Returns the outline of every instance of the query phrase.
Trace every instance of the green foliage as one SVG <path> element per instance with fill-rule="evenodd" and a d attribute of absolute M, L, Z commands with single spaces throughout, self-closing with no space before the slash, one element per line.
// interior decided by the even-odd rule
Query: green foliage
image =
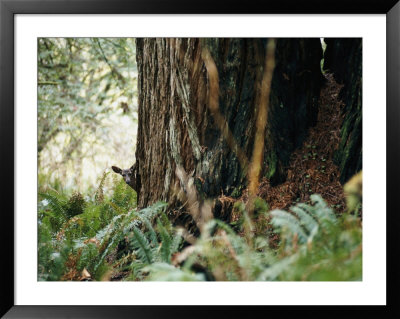
<path fill-rule="evenodd" d="M 38 94 L 39 102 L 38 106 L 39 124 L 39 152 L 43 149 L 46 143 L 59 131 L 66 131 L 73 135 L 82 133 L 83 128 L 79 126 L 80 121 L 92 120 L 96 123 L 108 113 L 110 105 L 121 96 L 127 97 L 128 101 L 132 99 L 134 92 L 129 89 L 132 80 L 130 72 L 136 72 L 135 53 L 133 38 L 38 38 Z M 59 125 L 51 125 L 52 120 Z M 67 117 L 73 121 L 67 121 Z"/>
<path fill-rule="evenodd" d="M 136 227 L 134 227 L 133 230 L 133 236 L 131 240 L 131 244 L 135 250 L 136 253 L 138 258 L 145 264 L 149 264 L 153 262 L 153 254 L 150 245 L 150 243 L 145 235 Z"/>
<path fill-rule="evenodd" d="M 65 210 L 67 217 L 67 218 L 71 218 L 75 216 L 83 213 L 86 204 L 84 199 L 82 195 L 78 192 L 73 194 L 66 205 Z"/>
<path fill-rule="evenodd" d="M 69 197 L 65 194 L 50 190 L 48 192 L 39 194 L 38 211 L 38 257 L 39 261 L 38 276 L 39 280 L 60 280 L 69 269 L 67 263 L 71 263 L 71 259 L 77 261 L 73 266 L 78 275 L 85 267 L 95 280 L 100 280 L 102 275 L 108 270 L 105 259 L 124 236 L 125 226 L 133 222 L 137 218 L 136 205 L 136 194 L 130 187 L 122 187 L 120 183 L 116 183 L 109 198 L 105 197 L 102 202 L 98 202 L 98 197 L 84 199 L 81 194 L 76 193 Z M 104 185 L 104 176 L 96 193 L 102 193 L 101 189 Z M 75 259 L 70 257 L 75 255 Z"/>
<path fill-rule="evenodd" d="M 112 202 L 113 203 L 119 207 L 131 207 L 135 205 L 136 205 L 137 200 L 137 196 L 136 192 L 131 189 L 125 182 L 122 178 L 119 178 L 117 183 L 114 178 L 114 182 L 115 188 L 114 186 L 113 196 L 111 200 Z"/>
<path fill-rule="evenodd" d="M 135 115 L 137 111 L 137 89 L 137 72 L 134 39 L 130 38 L 38 38 L 38 151 L 39 173 L 46 177 L 46 183 L 61 180 L 66 187 L 79 185 L 81 191 L 96 181 L 93 180 L 108 163 L 117 159 L 112 154 L 118 154 L 123 158 L 132 158 L 132 139 L 135 135 Z M 127 165 L 120 161 L 119 165 Z"/>
<path fill-rule="evenodd" d="M 50 191 L 47 193 L 42 193 L 38 196 L 43 199 L 38 204 L 38 219 L 39 223 L 45 223 L 53 233 L 60 229 L 62 225 L 69 219 L 65 210 L 67 200 L 67 196 L 61 195 L 55 191 Z"/>
<path fill-rule="evenodd" d="M 39 222 L 38 229 L 38 278 L 39 281 L 53 281 L 58 280 L 63 274 L 66 268 L 65 263 L 67 259 L 68 253 L 68 248 L 62 245 L 59 245 L 52 235 L 52 232 L 48 224 Z"/>
<path fill-rule="evenodd" d="M 38 224 L 39 228 L 38 275 L 39 280 L 79 280 L 83 268 L 89 272 L 92 279 L 99 280 L 113 267 L 114 271 L 129 272 L 125 280 L 200 281 L 212 278 L 221 281 L 257 281 L 272 280 L 287 281 L 310 280 L 315 281 L 362 280 L 362 232 L 359 217 L 347 213 L 338 217 L 319 195 L 311 195 L 311 204 L 300 203 L 291 208 L 289 212 L 281 210 L 268 211 L 268 205 L 260 199 L 254 201 L 253 221 L 249 216 L 243 203 L 235 203 L 235 210 L 241 217 L 235 228 L 219 220 L 211 220 L 203 228 L 200 237 L 191 245 L 183 245 L 183 230 L 172 225 L 165 211 L 168 204 L 160 202 L 139 211 L 135 207 L 136 194 L 129 187 L 125 188 L 122 183 L 115 183 L 111 197 L 105 196 L 100 202 L 98 195 L 91 198 L 76 194 L 69 197 L 54 191 L 49 191 L 40 195 Z M 279 233 L 279 241 L 273 245 L 269 242 L 270 235 Z M 105 186 L 103 177 L 99 188 Z M 70 214 L 69 210 L 77 212 L 81 214 Z M 267 225 L 262 230 L 260 224 Z"/>
<path fill-rule="evenodd" d="M 280 210 L 275 210 L 269 213 L 270 219 L 271 232 L 280 233 L 280 244 L 278 249 L 272 249 L 268 241 L 268 234 L 255 233 L 251 236 L 241 236 L 228 225 L 218 220 L 213 220 L 208 223 L 196 243 L 179 253 L 184 262 L 179 268 L 164 264 L 153 264 L 143 269 L 149 272 L 149 280 L 205 280 L 205 277 L 194 275 L 192 269 L 193 264 L 199 264 L 210 271 L 217 280 L 240 280 L 251 281 L 278 280 L 283 281 L 306 280 L 362 280 L 362 240 L 360 222 L 358 218 L 348 214 L 338 217 L 326 204 L 319 195 L 311 195 L 312 205 L 306 204 L 299 204 L 291 209 L 291 213 Z M 237 204 L 235 208 L 242 212 L 243 216 L 248 216 L 241 204 Z M 267 207 L 260 202 L 256 206 L 261 212 Z M 239 227 L 244 227 L 244 221 Z"/>
<path fill-rule="evenodd" d="M 272 211 L 272 224 L 280 229 L 282 253 L 279 268 L 272 272 L 267 270 L 262 276 L 263 279 L 294 280 L 325 280 L 329 281 L 344 280 L 362 280 L 362 232 L 359 219 L 348 214 L 338 217 L 334 213 L 326 204 L 319 195 L 311 195 L 313 205 L 299 204 L 291 209 L 294 214 L 282 211 Z"/>
<path fill-rule="evenodd" d="M 134 261 L 132 265 L 133 275 L 132 279 L 143 279 L 147 271 L 142 271 L 149 265 L 156 263 L 171 263 L 171 258 L 172 254 L 178 252 L 182 241 L 182 234 L 178 229 L 174 229 L 163 211 L 161 213 L 157 213 L 158 217 L 155 219 L 156 229 L 154 228 L 150 218 L 148 216 L 140 215 L 139 220 L 142 221 L 142 231 L 138 226 L 134 226 L 132 235 L 129 240 L 134 256 Z M 158 204 L 151 206 L 150 209 L 156 209 L 157 207 L 165 207 L 165 203 L 161 206 L 159 202 Z M 143 211 L 148 211 L 148 208 Z"/>

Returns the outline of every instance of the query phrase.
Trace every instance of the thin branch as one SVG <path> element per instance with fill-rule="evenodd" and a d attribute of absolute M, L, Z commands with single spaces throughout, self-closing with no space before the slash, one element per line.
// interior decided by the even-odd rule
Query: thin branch
<path fill-rule="evenodd" d="M 58 85 L 62 84 L 60 82 L 50 81 L 41 81 L 37 83 L 39 84 L 37 85 Z"/>
<path fill-rule="evenodd" d="M 257 104 L 258 108 L 257 112 L 256 131 L 251 164 L 248 175 L 249 185 L 249 191 L 250 197 L 255 196 L 258 188 L 260 174 L 264 150 L 265 130 L 267 124 L 267 120 L 271 87 L 272 77 L 275 66 L 275 45 L 276 47 L 275 39 L 269 39 L 268 42 L 263 75 L 259 95 L 259 100 Z"/>

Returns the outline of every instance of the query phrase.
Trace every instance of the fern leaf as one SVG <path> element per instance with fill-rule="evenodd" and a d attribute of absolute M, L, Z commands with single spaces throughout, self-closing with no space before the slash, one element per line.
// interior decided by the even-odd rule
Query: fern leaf
<path fill-rule="evenodd" d="M 143 217 L 141 219 L 145 225 L 148 231 L 148 235 L 154 247 L 158 245 L 157 235 L 153 227 L 151 222 L 147 219 Z"/>
<path fill-rule="evenodd" d="M 287 227 L 293 234 L 297 234 L 302 242 L 306 242 L 308 237 L 306 233 L 304 231 L 298 219 L 291 214 L 285 211 L 279 210 L 275 210 L 270 213 L 273 217 L 271 222 L 274 226 L 279 227 Z"/>
<path fill-rule="evenodd" d="M 153 261 L 153 254 L 149 242 L 143 233 L 136 227 L 134 227 L 133 230 L 133 238 L 132 243 L 134 247 L 136 250 L 138 256 L 144 264 L 151 264 Z"/>
<path fill-rule="evenodd" d="M 153 205 L 143 209 L 140 212 L 139 210 L 139 215 L 144 217 L 145 218 L 149 219 L 147 220 L 152 220 L 153 218 L 159 214 L 164 211 L 168 204 L 164 202 L 159 201 L 154 204 Z"/>
<path fill-rule="evenodd" d="M 314 205 L 314 211 L 315 213 L 318 217 L 321 222 L 323 222 L 328 221 L 332 223 L 336 223 L 337 219 L 332 210 L 327 205 L 320 195 L 316 194 L 314 194 L 309 197 Z"/>
<path fill-rule="evenodd" d="M 182 241 L 182 230 L 178 230 L 176 234 L 175 233 L 172 239 L 171 248 L 171 255 L 179 250 L 179 247 Z"/>
<path fill-rule="evenodd" d="M 172 241 L 170 236 L 167 230 L 159 219 L 157 219 L 157 224 L 158 230 L 160 234 L 161 240 L 161 257 L 162 261 L 169 263 L 171 258 L 171 253 L 172 255 L 171 249 Z"/>
<path fill-rule="evenodd" d="M 109 173 L 109 172 L 104 171 L 106 172 L 103 172 L 103 175 L 101 179 L 98 187 L 96 191 L 95 197 L 95 201 L 98 203 L 99 203 L 103 202 L 104 198 L 104 186 L 106 178 Z"/>
<path fill-rule="evenodd" d="M 66 199 L 65 201 L 61 196 L 58 196 L 49 192 L 50 193 L 41 193 L 39 194 L 40 196 L 48 201 L 48 204 L 51 208 L 53 212 L 59 216 L 63 216 L 67 220 L 67 216 L 64 208 L 66 203 Z"/>
<path fill-rule="evenodd" d="M 163 225 L 168 232 L 169 233 L 171 234 L 172 232 L 172 225 L 170 221 L 165 213 L 166 212 L 162 212 L 160 215 L 160 219 Z"/>
<path fill-rule="evenodd" d="M 289 268 L 298 258 L 298 254 L 294 254 L 279 261 L 273 264 L 269 267 L 262 271 L 260 275 L 256 278 L 257 281 L 276 280 L 278 276 Z"/>
<path fill-rule="evenodd" d="M 309 234 L 309 237 L 312 237 L 317 233 L 318 229 L 318 222 L 309 214 L 307 210 L 309 206 L 304 204 L 298 204 L 297 206 L 291 207 L 291 209 L 299 218 L 301 222 L 301 225 L 305 227 Z"/>

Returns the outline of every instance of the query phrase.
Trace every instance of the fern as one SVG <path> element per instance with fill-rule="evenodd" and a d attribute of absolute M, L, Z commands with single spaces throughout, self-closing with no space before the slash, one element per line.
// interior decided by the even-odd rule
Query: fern
<path fill-rule="evenodd" d="M 109 172 L 106 172 L 106 170 L 103 174 L 98 187 L 96 191 L 95 197 L 95 201 L 98 203 L 102 203 L 104 199 L 104 186 L 106 178 Z"/>
<path fill-rule="evenodd" d="M 83 268 L 86 268 L 90 273 L 94 273 L 95 271 L 94 267 L 93 262 L 97 258 L 99 254 L 98 249 L 95 244 L 90 243 L 86 245 L 81 246 L 83 247 L 82 248 L 79 260 L 77 264 L 77 269 L 82 272 Z"/>
<path fill-rule="evenodd" d="M 53 213 L 60 215 L 64 215 L 66 218 L 65 210 L 66 198 L 57 193 L 53 191 L 46 193 L 39 193 L 39 197 L 40 197 L 48 201 L 48 204 L 51 208 Z"/>
<path fill-rule="evenodd" d="M 181 244 L 183 239 L 182 236 L 182 232 L 181 230 L 177 230 L 175 234 L 173 236 L 171 244 L 171 255 L 179 250 Z"/>
<path fill-rule="evenodd" d="M 65 271 L 65 263 L 68 253 L 66 252 L 64 247 L 57 247 L 57 243 L 52 237 L 52 232 L 48 225 L 44 224 L 40 224 L 38 228 L 38 281 L 50 281 L 59 280 L 59 279 Z"/>
<path fill-rule="evenodd" d="M 106 227 L 99 231 L 96 237 L 101 242 L 101 246 L 105 247 L 97 264 L 95 270 L 102 264 L 106 256 L 123 240 L 126 235 L 133 233 L 135 229 L 140 231 L 149 244 L 145 248 L 152 249 L 150 243 L 144 234 L 139 229 L 146 221 L 151 220 L 158 214 L 164 210 L 167 204 L 162 202 L 158 202 L 151 206 L 139 211 L 133 210 L 125 214 L 115 216 L 111 222 Z M 133 239 L 134 243 L 132 243 L 133 249 L 137 249 L 137 238 L 131 236 Z M 143 263 L 147 264 L 148 261 L 139 260 L 138 263 Z M 139 265 L 138 267 L 139 271 L 143 265 Z"/>
<path fill-rule="evenodd" d="M 287 232 L 287 236 L 288 238 L 290 233 L 295 234 L 299 236 L 301 242 L 307 242 L 308 236 L 304 231 L 299 220 L 291 214 L 285 211 L 279 210 L 275 210 L 271 212 L 272 218 L 273 216 L 272 223 L 273 225 L 278 228 L 283 228 L 283 231 L 289 230 L 288 234 Z"/>
<path fill-rule="evenodd" d="M 294 264 L 296 260 L 298 260 L 299 256 L 297 255 L 292 255 L 288 257 L 286 257 L 274 263 L 270 266 L 265 268 L 264 269 L 256 278 L 255 280 L 258 281 L 271 281 L 275 280 L 285 271 Z"/>
<path fill-rule="evenodd" d="M 164 212 L 168 204 L 164 202 L 159 201 L 157 202 L 151 206 L 148 207 L 141 210 L 140 210 L 139 214 L 140 216 L 148 219 L 151 220 L 156 216 L 161 213 Z"/>
<path fill-rule="evenodd" d="M 163 210 L 160 214 L 160 220 L 168 233 L 171 233 L 172 231 L 172 224 L 168 218 L 164 211 Z"/>
<path fill-rule="evenodd" d="M 122 209 L 126 211 L 136 207 L 137 197 L 137 195 L 135 191 L 127 185 L 123 179 L 119 179 L 118 183 L 114 177 L 114 181 L 113 194 L 111 200 L 112 204 L 113 203 Z"/>
<path fill-rule="evenodd" d="M 307 205 L 299 204 L 297 206 L 293 207 L 291 207 L 291 211 L 292 211 L 299 217 L 301 226 L 305 228 L 308 233 L 308 238 L 312 240 L 312 239 L 318 231 L 319 226 L 317 221 L 309 214 L 307 212 Z"/>
<path fill-rule="evenodd" d="M 135 250 L 137 255 L 144 264 L 151 264 L 153 261 L 153 254 L 148 240 L 144 234 L 136 227 L 134 227 L 133 230 L 133 235 L 131 243 L 132 243 L 133 247 Z"/>
<path fill-rule="evenodd" d="M 319 195 L 313 194 L 315 195 L 311 195 L 311 200 L 314 205 L 298 204 L 297 207 L 292 207 L 291 209 L 297 216 L 297 217 L 287 212 L 279 210 L 275 210 L 271 212 L 272 219 L 272 223 L 275 227 L 280 228 L 283 236 L 288 244 L 294 235 L 298 236 L 300 243 L 312 242 L 315 236 L 320 232 L 333 233 L 337 231 L 336 224 L 337 226 L 337 219 L 333 212 L 325 203 Z"/>
<path fill-rule="evenodd" d="M 166 213 L 167 203 L 160 202 L 141 210 L 136 210 L 136 193 L 126 187 L 125 183 L 117 183 L 111 197 L 104 197 L 99 201 L 99 188 L 96 194 L 96 200 L 85 199 L 79 194 L 73 194 L 70 198 L 54 191 L 49 191 L 40 195 L 42 200 L 38 204 L 39 249 L 38 254 L 38 280 L 56 280 L 72 278 L 78 279 L 83 268 L 87 269 L 94 279 L 100 280 L 112 261 L 116 270 L 131 271 L 131 280 L 201 280 L 210 279 L 209 274 L 217 280 L 360 280 L 362 255 L 360 223 L 356 216 L 345 215 L 338 218 L 319 195 L 311 195 L 311 204 L 300 204 L 290 208 L 290 212 L 278 210 L 267 213 L 268 206 L 260 200 L 256 204 L 257 220 L 250 220 L 244 205 L 240 206 L 240 221 L 235 229 L 220 220 L 210 220 L 204 227 L 200 236 L 193 245 L 182 250 L 183 230 L 173 226 Z M 265 228 L 261 223 L 267 223 L 266 214 L 271 217 L 270 224 L 271 231 L 280 235 L 280 247 L 276 250 L 270 248 Z M 194 273 L 192 269 L 205 269 L 205 273 Z M 99 187 L 103 188 L 105 181 L 104 175 Z M 78 211 L 79 215 L 68 219 Z"/>
<path fill-rule="evenodd" d="M 161 261 L 169 263 L 171 258 L 171 251 L 172 241 L 170 236 L 167 230 L 159 219 L 157 219 L 157 224 L 158 230 L 160 234 L 161 240 L 161 249 L 160 247 L 161 253 Z"/>
<path fill-rule="evenodd" d="M 141 217 L 141 219 L 146 227 L 148 231 L 147 233 L 152 244 L 153 245 L 155 246 L 158 245 L 158 241 L 156 232 L 153 227 L 151 223 L 147 218 Z"/>
<path fill-rule="evenodd" d="M 277 226 L 283 240 L 286 244 L 288 256 L 283 258 L 276 264 L 261 273 L 259 280 L 273 280 L 277 278 L 281 280 L 359 280 L 362 272 L 361 255 L 361 229 L 357 224 L 355 217 L 345 215 L 340 218 L 336 217 L 333 211 L 326 204 L 319 195 L 313 194 L 311 200 L 313 205 L 300 204 L 290 209 L 295 213 L 296 217 L 284 211 L 271 211 L 273 225 Z M 295 237 L 299 238 L 299 246 L 296 250 L 291 241 Z"/>

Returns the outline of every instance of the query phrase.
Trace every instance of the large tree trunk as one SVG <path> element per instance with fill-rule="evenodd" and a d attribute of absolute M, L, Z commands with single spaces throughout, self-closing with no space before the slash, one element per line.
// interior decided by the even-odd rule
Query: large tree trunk
<path fill-rule="evenodd" d="M 176 166 L 182 167 L 188 174 L 193 173 L 194 181 L 201 198 L 216 198 L 221 195 L 240 196 L 242 185 L 246 185 L 247 164 L 252 155 L 256 119 L 262 81 L 267 39 L 137 39 L 137 45 L 139 124 L 136 156 L 137 162 L 137 179 L 138 207 L 144 207 L 158 200 L 164 200 L 176 206 L 183 203 L 179 192 L 182 183 L 176 175 Z M 307 134 L 308 127 L 315 123 L 318 109 L 317 103 L 322 82 L 320 67 L 322 51 L 319 39 L 278 39 L 276 43 L 275 60 L 276 64 L 272 80 L 265 144 L 263 173 L 275 184 L 285 180 L 285 167 L 293 150 L 301 144 Z M 216 92 L 210 92 L 210 77 L 205 64 L 205 52 L 210 54 L 217 68 L 219 89 L 218 96 L 219 112 L 210 110 L 209 98 Z M 216 217 L 228 218 L 222 215 L 221 204 L 217 199 L 214 212 Z"/>
<path fill-rule="evenodd" d="M 324 67 L 327 71 L 332 72 L 336 81 L 343 85 L 340 96 L 344 102 L 343 115 L 344 118 L 341 130 L 341 140 L 337 151 L 335 155 L 335 161 L 339 167 L 341 183 L 345 183 L 349 178 L 362 169 L 362 39 L 358 38 L 349 38 L 345 39 L 327 38 L 325 41 L 327 45 L 324 57 Z"/>

